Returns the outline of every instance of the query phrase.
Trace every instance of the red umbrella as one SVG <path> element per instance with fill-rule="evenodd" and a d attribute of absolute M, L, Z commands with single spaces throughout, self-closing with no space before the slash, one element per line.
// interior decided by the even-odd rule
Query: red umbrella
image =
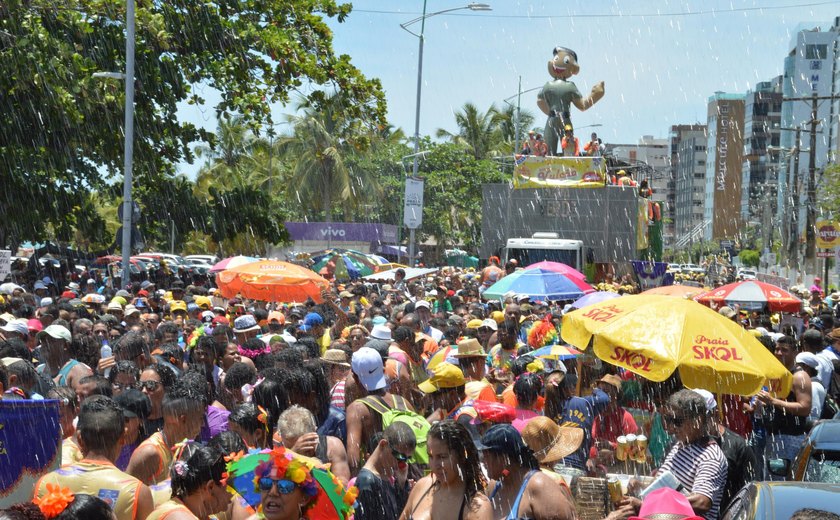
<path fill-rule="evenodd" d="M 737 282 L 719 287 L 707 292 L 698 295 L 694 299 L 699 302 L 714 308 L 720 307 L 725 305 L 730 306 L 737 304 L 744 310 L 761 310 L 766 309 L 772 312 L 779 312 L 798 313 L 801 309 L 801 300 L 783 289 L 774 285 L 754 280 Z"/>

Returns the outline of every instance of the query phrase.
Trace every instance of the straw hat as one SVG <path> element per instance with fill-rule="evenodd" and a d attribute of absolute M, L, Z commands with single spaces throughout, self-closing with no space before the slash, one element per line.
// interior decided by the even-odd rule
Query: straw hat
<path fill-rule="evenodd" d="M 486 353 L 477 339 L 473 338 L 469 338 L 457 343 L 457 353 L 453 355 L 456 358 L 479 357 L 486 357 Z"/>
<path fill-rule="evenodd" d="M 352 368 L 347 358 L 346 352 L 339 349 L 327 349 L 324 353 L 324 355 L 320 358 L 322 362 L 335 365 L 341 366 L 347 368 Z"/>
<path fill-rule="evenodd" d="M 827 334 L 826 333 L 826 337 L 833 341 L 837 341 L 840 340 L 840 327 L 836 328 L 835 327 L 832 331 Z"/>
<path fill-rule="evenodd" d="M 579 449 L 584 437 L 583 429 L 575 427 L 561 427 L 548 417 L 538 416 L 529 420 L 524 427 L 521 434 L 526 445 L 533 451 L 536 458 L 540 463 L 547 463 L 559 460 L 573 453 Z"/>

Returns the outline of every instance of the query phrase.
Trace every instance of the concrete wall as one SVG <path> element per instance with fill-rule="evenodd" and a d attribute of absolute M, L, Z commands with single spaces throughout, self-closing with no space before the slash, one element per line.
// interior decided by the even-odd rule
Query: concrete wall
<path fill-rule="evenodd" d="M 582 240 L 585 245 L 584 255 L 586 260 L 586 248 L 591 248 L 594 262 L 625 262 L 636 258 L 636 239 L 638 198 L 637 189 L 614 186 L 577 189 L 570 188 L 513 190 L 506 184 L 482 184 L 483 197 L 482 216 L 482 246 L 479 253 L 482 260 L 499 253 L 504 247 L 508 238 L 529 237 L 538 232 L 556 232 L 560 238 Z"/>

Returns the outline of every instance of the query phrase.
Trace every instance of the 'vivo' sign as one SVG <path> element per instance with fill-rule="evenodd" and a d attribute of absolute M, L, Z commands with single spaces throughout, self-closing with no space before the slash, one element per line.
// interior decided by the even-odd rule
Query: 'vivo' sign
<path fill-rule="evenodd" d="M 364 242 L 375 244 L 392 244 L 396 242 L 397 230 L 396 226 L 387 224 L 349 223 L 297 222 L 286 222 L 285 226 L 293 240 L 330 241 Z"/>

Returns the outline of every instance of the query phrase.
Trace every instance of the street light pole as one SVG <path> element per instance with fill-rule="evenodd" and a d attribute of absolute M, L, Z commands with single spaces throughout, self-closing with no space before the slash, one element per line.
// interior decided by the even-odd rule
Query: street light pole
<path fill-rule="evenodd" d="M 135 59 L 135 9 L 134 0 L 126 0 L 126 53 L 125 88 L 124 143 L 124 175 L 123 198 L 122 233 L 122 264 L 123 274 L 121 282 L 124 288 L 130 283 L 130 260 L 132 245 L 131 234 L 132 236 L 133 212 L 132 187 L 134 101 Z"/>
<path fill-rule="evenodd" d="M 423 7 L 423 11 L 421 16 L 400 25 L 402 29 L 419 38 L 418 65 L 417 85 L 415 115 L 414 150 L 414 158 L 412 172 L 412 177 L 417 177 L 419 168 L 419 134 L 421 102 L 422 82 L 422 74 L 424 43 L 424 36 L 425 20 L 430 17 L 454 11 L 469 9 L 475 11 L 487 11 L 491 10 L 489 5 L 481 3 L 471 3 L 466 6 L 448 9 L 427 14 L 427 0 L 424 0 Z M 415 228 L 410 228 L 409 247 L 409 267 L 413 267 L 414 263 L 415 233 Z M 419 21 L 421 24 L 420 33 L 418 34 L 411 31 L 407 27 Z"/>

